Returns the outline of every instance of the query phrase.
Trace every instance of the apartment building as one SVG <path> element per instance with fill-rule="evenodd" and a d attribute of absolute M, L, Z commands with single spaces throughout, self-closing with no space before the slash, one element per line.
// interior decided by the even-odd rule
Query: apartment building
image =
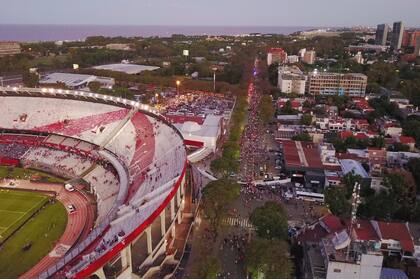
<path fill-rule="evenodd" d="M 314 64 L 316 57 L 316 52 L 313 50 L 308 50 L 310 51 L 305 51 L 302 58 L 302 62 L 308 64 L 312 65 L 313 64 Z"/>
<path fill-rule="evenodd" d="M 375 39 L 375 44 L 385 46 L 387 42 L 388 34 L 390 30 L 390 27 L 386 24 L 379 24 L 377 27 Z"/>
<path fill-rule="evenodd" d="M 367 84 L 367 76 L 363 74 L 356 73 L 352 73 L 344 74 L 324 72 L 320 73 L 320 72 L 315 71 L 309 74 L 307 82 L 307 93 L 314 95 L 344 95 L 356 97 L 357 96 L 365 96 Z"/>
<path fill-rule="evenodd" d="M 293 93 L 301 95 L 305 95 L 306 81 L 306 76 L 296 67 L 279 67 L 278 76 L 278 87 L 282 93 Z"/>
<path fill-rule="evenodd" d="M 1 57 L 9 55 L 13 55 L 21 53 L 21 48 L 19 43 L 15 42 L 0 42 L 0 57 Z"/>
<path fill-rule="evenodd" d="M 274 63 L 283 64 L 287 62 L 287 53 L 281 48 L 270 48 L 267 54 L 267 64 L 270 65 Z"/>
<path fill-rule="evenodd" d="M 391 47 L 395 50 L 397 50 L 401 48 L 402 44 L 404 30 L 404 26 L 403 22 L 394 22 L 393 27 L 391 41 Z"/>

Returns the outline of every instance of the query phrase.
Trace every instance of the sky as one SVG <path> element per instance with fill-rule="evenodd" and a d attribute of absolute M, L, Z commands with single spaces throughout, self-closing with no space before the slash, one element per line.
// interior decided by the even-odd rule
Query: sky
<path fill-rule="evenodd" d="M 374 26 L 379 23 L 390 23 L 401 20 L 408 26 L 420 27 L 420 0 L 66 0 L 0 0 L 0 24 L 78 24 L 101 25 L 181 25 L 206 26 L 210 25 L 223 26 L 347 26 L 361 25 Z"/>

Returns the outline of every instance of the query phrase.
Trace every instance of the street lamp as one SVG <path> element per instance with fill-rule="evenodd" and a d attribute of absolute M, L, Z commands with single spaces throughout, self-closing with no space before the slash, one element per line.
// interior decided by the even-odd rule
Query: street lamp
<path fill-rule="evenodd" d="M 216 88 L 216 75 L 217 67 L 214 67 L 212 68 L 213 72 L 213 92 L 214 94 L 216 90 L 215 86 Z"/>
<path fill-rule="evenodd" d="M 180 80 L 176 80 L 177 94 L 179 94 L 179 87 L 181 83 L 181 81 Z"/>

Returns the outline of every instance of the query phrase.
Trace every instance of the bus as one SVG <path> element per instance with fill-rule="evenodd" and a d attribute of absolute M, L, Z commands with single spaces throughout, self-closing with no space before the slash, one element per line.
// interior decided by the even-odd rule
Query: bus
<path fill-rule="evenodd" d="M 324 194 L 308 192 L 300 191 L 296 191 L 296 198 L 301 200 L 313 202 L 317 202 L 324 203 Z"/>

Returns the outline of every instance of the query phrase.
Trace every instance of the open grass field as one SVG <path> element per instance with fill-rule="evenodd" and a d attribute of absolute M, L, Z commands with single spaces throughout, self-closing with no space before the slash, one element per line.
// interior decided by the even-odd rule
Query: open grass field
<path fill-rule="evenodd" d="M 67 224 L 67 212 L 64 206 L 60 202 L 48 203 L 48 197 L 40 194 L 10 190 L 8 191 L 0 191 L 0 226 L 7 229 L 14 224 L 26 218 L 27 214 L 39 206 L 45 205 L 42 209 L 31 218 L 18 230 L 3 243 L 0 246 L 0 278 L 16 278 L 28 270 L 52 250 L 56 242 L 64 232 Z"/>
<path fill-rule="evenodd" d="M 65 181 L 66 180 L 51 175 L 43 172 L 30 169 L 15 167 L 0 166 L 0 179 L 4 178 L 15 179 L 23 179 L 27 180 L 31 178 L 32 176 L 36 176 L 38 177 L 40 181 L 44 182 L 53 183 L 64 183 Z"/>
<path fill-rule="evenodd" d="M 5 189 L 0 189 L 0 244 L 3 242 L 11 235 L 48 201 L 48 197 L 47 196 L 35 193 L 21 191 L 17 191 Z"/>

